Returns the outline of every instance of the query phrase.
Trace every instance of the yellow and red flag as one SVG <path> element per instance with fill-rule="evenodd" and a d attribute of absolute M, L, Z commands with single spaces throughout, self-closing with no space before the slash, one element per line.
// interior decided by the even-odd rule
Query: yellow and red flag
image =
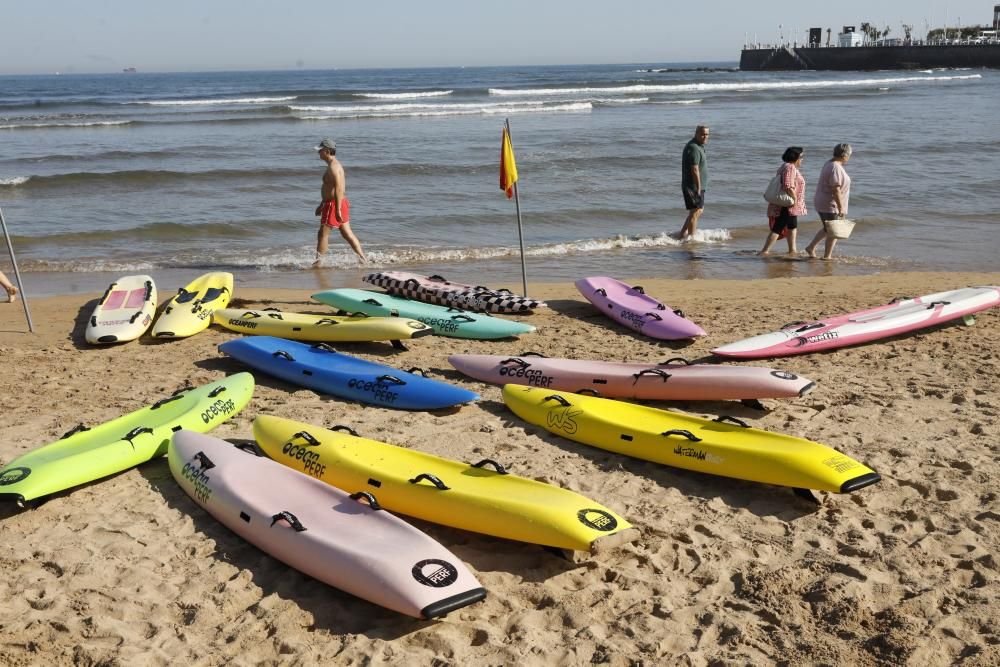
<path fill-rule="evenodd" d="M 500 189 L 505 191 L 508 199 L 512 198 L 514 185 L 518 179 L 518 175 L 512 147 L 508 130 L 504 127 L 502 133 L 502 142 L 500 156 L 500 175 L 499 179 Z"/>

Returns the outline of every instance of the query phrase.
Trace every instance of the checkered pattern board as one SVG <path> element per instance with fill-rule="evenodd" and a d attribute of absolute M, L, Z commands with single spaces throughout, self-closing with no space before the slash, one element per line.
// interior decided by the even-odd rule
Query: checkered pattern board
<path fill-rule="evenodd" d="M 460 290 L 443 285 L 438 287 L 411 280 L 405 281 L 379 273 L 373 273 L 363 277 L 364 281 L 382 288 L 392 294 L 428 303 L 481 312 L 502 313 L 524 313 L 544 304 L 537 300 L 506 292 L 497 292 L 474 288 Z"/>

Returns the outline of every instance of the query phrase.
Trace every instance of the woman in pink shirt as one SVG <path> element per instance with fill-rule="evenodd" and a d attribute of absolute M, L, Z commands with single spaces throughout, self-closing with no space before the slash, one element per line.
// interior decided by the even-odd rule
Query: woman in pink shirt
<path fill-rule="evenodd" d="M 814 204 L 824 225 L 805 249 L 809 257 L 816 258 L 815 249 L 825 237 L 826 241 L 823 259 L 830 260 L 837 240 L 826 233 L 825 222 L 846 217 L 850 192 L 851 179 L 844 168 L 853 153 L 850 144 L 841 143 L 834 146 L 833 157 L 822 167 L 814 198 Z"/>
<path fill-rule="evenodd" d="M 771 230 L 759 255 L 768 255 L 775 241 L 787 234 L 787 238 L 789 255 L 796 255 L 797 217 L 807 213 L 805 202 L 805 182 L 800 170 L 805 151 L 800 147 L 788 147 L 782 156 L 783 164 L 778 171 L 784 191 L 795 199 L 791 207 L 782 207 L 769 203 L 767 213 Z"/>

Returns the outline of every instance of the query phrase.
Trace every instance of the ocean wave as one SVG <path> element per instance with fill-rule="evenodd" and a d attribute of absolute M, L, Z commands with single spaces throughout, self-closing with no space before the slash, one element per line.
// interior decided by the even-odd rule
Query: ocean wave
<path fill-rule="evenodd" d="M 487 89 L 490 95 L 501 96 L 543 96 L 564 95 L 637 94 L 691 92 L 784 90 L 799 89 L 868 86 L 875 86 L 898 83 L 936 82 L 981 79 L 983 75 L 977 74 L 969 75 L 939 76 L 914 76 L 836 80 L 760 82 L 694 83 L 690 84 L 636 84 L 624 86 L 564 88 L 510 89 L 496 88 Z"/>
<path fill-rule="evenodd" d="M 135 121 L 127 120 L 117 120 L 115 121 L 90 121 L 68 122 L 19 123 L 0 125 L 0 130 L 29 129 L 73 128 L 109 126 L 122 126 L 131 124 Z"/>
<path fill-rule="evenodd" d="M 309 121 L 366 118 L 387 118 L 437 116 L 480 115 L 513 114 L 547 112 L 585 112 L 593 110 L 593 105 L 589 102 L 579 102 L 575 103 L 533 107 L 512 105 L 500 105 L 493 107 L 478 105 L 468 109 L 422 110 L 391 112 L 372 112 L 366 113 L 301 116 L 298 119 Z"/>
<path fill-rule="evenodd" d="M 294 101 L 298 96 L 282 96 L 278 97 L 260 97 L 195 99 L 187 100 L 140 100 L 121 103 L 132 105 L 167 106 L 199 106 L 222 105 L 253 105 L 270 104 Z"/>
<path fill-rule="evenodd" d="M 0 178 L 0 186 L 18 186 L 23 184 L 29 181 L 31 177 L 29 176 L 15 176 L 17 177 Z"/>
<path fill-rule="evenodd" d="M 268 251 L 228 248 L 225 255 L 194 251 L 171 257 L 160 254 L 154 257 L 132 257 L 128 259 L 104 258 L 79 258 L 71 260 L 23 260 L 25 270 L 41 272 L 131 272 L 164 269 L 183 269 L 275 272 L 309 269 L 316 256 L 312 245 L 280 248 L 272 248 Z M 518 257 L 520 252 L 517 246 L 460 247 L 440 247 L 412 246 L 381 249 L 365 248 L 371 267 L 402 266 L 425 263 L 464 263 Z M 555 257 L 573 254 L 584 254 L 626 249 L 674 248 L 689 245 L 692 241 L 680 241 L 666 233 L 657 235 L 639 236 L 620 235 L 607 238 L 588 239 L 526 247 L 524 255 L 534 257 Z M 357 266 L 357 259 L 350 251 L 341 249 L 330 253 L 324 260 L 324 268 L 346 268 Z M 696 233 L 694 241 L 702 243 L 722 243 L 732 238 L 727 229 L 702 229 Z"/>
<path fill-rule="evenodd" d="M 389 93 L 354 93 L 358 97 L 376 99 L 412 99 L 434 97 L 439 97 L 451 95 L 454 91 L 452 90 L 440 90 L 436 91 Z"/>
<path fill-rule="evenodd" d="M 256 169 L 247 170 L 223 169 L 185 172 L 187 171 L 151 170 L 140 169 L 102 172 L 72 172 L 42 176 L 34 175 L 15 185 L 23 185 L 31 189 L 56 188 L 71 186 L 95 186 L 124 185 L 131 186 L 149 184 L 160 186 L 172 182 L 184 182 L 188 181 L 203 182 L 215 180 L 250 180 L 260 182 L 271 182 L 292 177 L 298 178 L 306 176 L 309 172 L 302 170 Z"/>
<path fill-rule="evenodd" d="M 691 99 L 689 100 L 659 100 L 652 102 L 652 104 L 667 105 L 689 105 L 700 104 L 704 101 L 701 99 Z"/>
<path fill-rule="evenodd" d="M 501 103 L 502 102 L 482 103 L 406 103 L 396 104 L 333 106 L 289 106 L 290 111 L 309 112 L 352 113 L 385 112 L 427 110 L 439 110 L 443 111 L 456 110 L 481 109 L 493 107 L 510 107 L 515 105 L 532 106 L 539 106 L 547 103 L 545 101 L 533 100 L 532 101 Z"/>
<path fill-rule="evenodd" d="M 615 105 L 640 104 L 649 102 L 651 98 L 645 97 L 627 97 L 623 98 L 590 98 L 586 100 L 593 104 L 602 105 Z"/>
<path fill-rule="evenodd" d="M 134 242 L 170 243 L 175 241 L 187 244 L 205 240 L 261 237 L 276 233 L 301 231 L 305 225 L 299 220 L 250 220 L 242 219 L 238 221 L 200 222 L 191 223 L 175 222 L 152 222 L 125 229 L 90 229 L 74 232 L 60 232 L 30 236 L 19 235 L 14 238 L 18 246 L 25 249 L 51 247 L 69 248 L 100 247 L 107 245 L 130 245 Z"/>

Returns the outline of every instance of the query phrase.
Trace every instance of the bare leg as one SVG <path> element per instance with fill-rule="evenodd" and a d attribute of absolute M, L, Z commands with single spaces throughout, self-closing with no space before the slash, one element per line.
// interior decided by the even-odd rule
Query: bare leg
<path fill-rule="evenodd" d="M 679 239 L 683 240 L 689 237 L 693 237 L 697 230 L 697 223 L 703 211 L 703 208 L 699 208 L 690 210 L 680 232 Z"/>
<path fill-rule="evenodd" d="M 833 251 L 837 243 L 838 239 L 831 237 L 827 237 L 823 259 L 828 260 L 832 258 Z"/>
<path fill-rule="evenodd" d="M 322 256 L 328 251 L 328 241 L 330 230 L 329 226 L 321 224 L 317 236 L 316 259 L 312 266 L 314 268 L 319 268 Z"/>
<path fill-rule="evenodd" d="M 797 228 L 789 231 L 787 237 L 788 246 L 789 250 L 789 255 L 797 255 L 796 243 L 797 233 Z"/>
<path fill-rule="evenodd" d="M 813 240 L 809 243 L 805 249 L 805 251 L 810 258 L 817 258 L 815 250 L 818 245 L 826 236 L 826 232 L 824 228 L 821 228 L 817 233 Z"/>
<path fill-rule="evenodd" d="M 347 242 L 360 259 L 362 263 L 367 263 L 367 259 L 361 247 L 360 243 L 350 228 L 350 223 L 345 222 L 339 228 L 341 235 Z"/>
<path fill-rule="evenodd" d="M 778 238 L 778 234 L 771 232 L 766 239 L 765 243 L 761 251 L 759 251 L 758 255 L 764 256 L 768 255 L 771 248 Z"/>
<path fill-rule="evenodd" d="M 0 271 L 0 285 L 6 290 L 8 298 L 8 302 L 13 302 L 17 299 L 18 290 L 16 286 Z"/>

